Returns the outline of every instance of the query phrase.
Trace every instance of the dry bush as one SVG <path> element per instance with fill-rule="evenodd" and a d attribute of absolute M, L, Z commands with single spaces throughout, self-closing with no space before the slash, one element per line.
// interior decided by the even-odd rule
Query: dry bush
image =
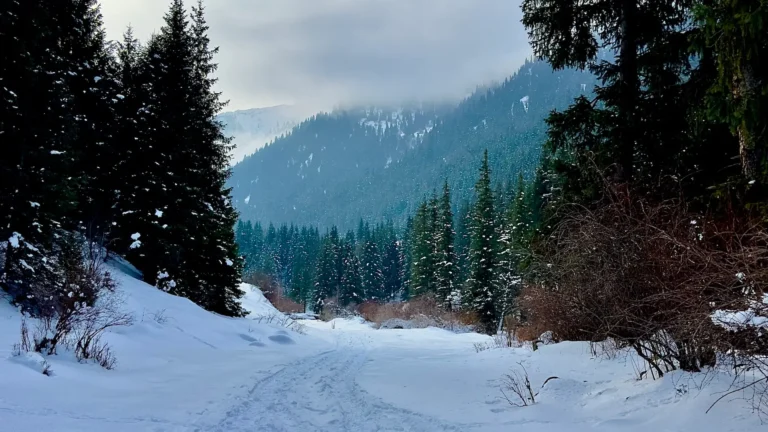
<path fill-rule="evenodd" d="M 514 370 L 507 374 L 502 379 L 502 385 L 500 389 L 505 400 L 512 406 L 521 407 L 531 405 L 536 403 L 535 398 L 537 396 L 532 389 L 531 383 L 527 371 L 521 362 L 518 362 L 519 370 Z"/>
<path fill-rule="evenodd" d="M 536 246 L 530 281 L 521 298 L 521 304 L 531 322 L 554 331 L 561 338 L 597 342 L 612 338 L 620 348 L 630 347 L 651 366 L 657 377 L 674 368 L 697 372 L 702 367 L 715 365 L 716 353 L 732 350 L 751 355 L 768 355 L 768 336 L 751 329 L 730 332 L 712 323 L 712 313 L 717 310 L 745 310 L 752 304 L 762 301 L 763 287 L 768 286 L 768 236 L 759 224 L 733 218 L 725 221 L 715 221 L 701 215 L 691 214 L 682 201 L 670 201 L 654 204 L 630 196 L 625 192 L 609 191 L 606 201 L 595 210 L 570 206 L 547 240 Z"/>
<path fill-rule="evenodd" d="M 397 322 L 402 321 L 402 325 L 410 325 L 415 328 L 433 326 L 453 331 L 466 331 L 474 327 L 478 321 L 475 314 L 471 312 L 455 311 L 447 311 L 443 309 L 433 295 L 425 294 L 405 302 L 379 303 L 370 301 L 362 304 L 358 307 L 359 314 L 367 321 L 375 323 L 378 327 L 388 322 Z"/>
<path fill-rule="evenodd" d="M 281 313 L 271 313 L 273 314 L 264 315 L 253 318 L 257 323 L 274 324 L 285 328 L 300 334 L 306 334 L 306 326 L 300 322 L 288 316 Z"/>

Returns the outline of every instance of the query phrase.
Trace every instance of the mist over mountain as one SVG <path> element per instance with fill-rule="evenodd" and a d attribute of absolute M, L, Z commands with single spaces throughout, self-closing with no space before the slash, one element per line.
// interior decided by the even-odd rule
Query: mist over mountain
<path fill-rule="evenodd" d="M 233 199 L 242 219 L 279 223 L 310 223 L 328 226 L 336 224 L 345 227 L 354 226 L 360 218 L 373 221 L 391 219 L 400 224 L 420 201 L 448 180 L 458 202 L 471 198 L 482 153 L 487 147 L 495 182 L 501 188 L 522 173 L 529 178 L 533 173 L 545 139 L 546 126 L 544 120 L 551 110 L 565 108 L 576 96 L 590 92 L 596 82 L 590 73 L 573 70 L 553 71 L 546 63 L 526 62 L 517 73 L 497 85 L 481 88 L 457 105 L 346 109 L 313 116 L 297 126 L 287 135 L 260 149 L 234 166 L 230 184 L 233 189 Z"/>
<path fill-rule="evenodd" d="M 232 152 L 232 164 L 240 161 L 246 156 L 254 152 L 276 138 L 290 131 L 303 120 L 313 114 L 312 110 L 304 107 L 289 105 L 279 105 L 277 106 L 227 112 L 220 114 L 217 119 L 225 125 L 224 131 L 226 135 L 232 137 L 235 148 Z"/>

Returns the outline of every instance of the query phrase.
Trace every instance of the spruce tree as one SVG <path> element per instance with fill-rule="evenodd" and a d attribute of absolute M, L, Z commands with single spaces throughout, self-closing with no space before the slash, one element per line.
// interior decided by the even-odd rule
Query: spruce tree
<path fill-rule="evenodd" d="M 695 1 L 654 0 L 646 2 L 603 0 L 586 3 L 574 0 L 524 0 L 523 5 L 523 22 L 528 31 L 534 53 L 557 69 L 568 67 L 589 68 L 602 83 L 595 88 L 595 99 L 579 96 L 567 110 L 553 113 L 548 120 L 547 169 L 553 171 L 548 179 L 560 202 L 577 202 L 583 205 L 594 205 L 603 192 L 606 178 L 615 186 L 631 189 L 657 199 L 677 198 L 681 189 L 685 195 L 705 202 L 713 179 L 726 179 L 731 173 L 720 162 L 735 156 L 736 149 L 722 126 L 707 120 L 701 113 L 705 95 L 712 78 L 713 63 L 710 54 L 693 57 L 691 42 L 701 31 L 692 17 Z"/>
<path fill-rule="evenodd" d="M 364 243 L 361 260 L 362 282 L 362 288 L 365 299 L 381 301 L 386 298 L 384 282 L 384 277 L 382 269 L 382 260 L 376 242 L 370 240 Z"/>
<path fill-rule="evenodd" d="M 716 0 L 702 3 L 697 9 L 697 20 L 704 27 L 696 50 L 701 56 L 712 55 L 717 69 L 717 79 L 712 85 L 709 103 L 715 118 L 727 122 L 738 137 L 740 161 L 743 175 L 753 188 L 760 188 L 759 193 L 751 199 L 764 200 L 768 192 L 768 135 L 765 131 L 765 121 L 768 116 L 768 70 L 765 66 L 768 61 L 768 6 L 764 1 L 746 0 Z"/>
<path fill-rule="evenodd" d="M 435 224 L 436 214 L 434 200 L 423 202 L 419 207 L 414 219 L 413 232 L 411 275 L 409 288 L 411 296 L 416 296 L 435 292 L 436 280 L 437 259 L 435 237 Z"/>
<path fill-rule="evenodd" d="M 442 197 L 439 202 L 439 206 L 437 218 L 436 234 L 437 238 L 436 252 L 437 258 L 436 281 L 436 292 L 438 300 L 445 309 L 450 310 L 459 298 L 455 288 L 455 278 L 456 262 L 454 250 L 455 233 L 453 227 L 453 214 L 451 206 L 451 196 L 447 179 L 444 184 Z"/>
<path fill-rule="evenodd" d="M 338 283 L 339 288 L 336 297 L 338 307 L 345 307 L 353 303 L 360 303 L 365 300 L 365 296 L 361 271 L 361 264 L 354 252 L 354 244 L 344 240 L 340 246 L 339 259 L 342 269 Z"/>
<path fill-rule="evenodd" d="M 116 134 L 118 127 L 118 106 L 123 103 L 124 96 L 120 91 L 118 68 L 104 30 L 100 10 L 96 0 L 70 0 L 57 3 L 55 10 L 61 8 L 61 13 L 71 20 L 60 38 L 60 44 L 65 54 L 64 60 L 73 70 L 67 74 L 67 86 L 71 95 L 71 112 L 75 121 L 73 125 L 76 138 L 73 153 L 73 170 L 79 178 L 78 204 L 72 217 L 76 221 L 77 229 L 104 246 L 115 221 L 114 205 L 122 182 L 117 174 L 118 156 Z"/>
<path fill-rule="evenodd" d="M 328 234 L 324 236 L 320 253 L 317 264 L 316 278 L 312 295 L 312 308 L 315 313 L 321 313 L 325 305 L 325 300 L 338 295 L 341 275 L 343 268 L 339 265 L 341 261 L 340 248 L 337 228 L 333 227 Z"/>
<path fill-rule="evenodd" d="M 498 253 L 494 200 L 491 188 L 491 174 L 488 162 L 488 154 L 486 150 L 484 156 L 479 178 L 476 185 L 476 202 L 472 214 L 471 239 L 469 255 L 470 269 L 466 303 L 477 315 L 482 327 L 481 330 L 489 334 L 495 333 L 496 329 L 497 310 L 496 305 L 497 298 L 494 284 L 496 267 L 498 260 L 497 251 Z"/>
<path fill-rule="evenodd" d="M 56 275 L 56 244 L 62 230 L 77 225 L 71 216 L 77 202 L 82 176 L 76 172 L 77 137 L 76 120 L 73 114 L 73 98 L 68 86 L 70 74 L 76 72 L 77 65 L 68 64 L 62 40 L 78 18 L 69 9 L 70 3 L 53 5 L 38 0 L 7 2 L 0 19 L 0 135 L 4 144 L 0 163 L 0 237 L 6 244 L 0 248 L 0 284 L 16 298 L 33 305 L 54 294 Z"/>
<path fill-rule="evenodd" d="M 384 252 L 382 263 L 382 268 L 384 280 L 384 300 L 391 301 L 398 299 L 403 289 L 403 258 L 399 239 L 393 237 L 388 243 Z"/>

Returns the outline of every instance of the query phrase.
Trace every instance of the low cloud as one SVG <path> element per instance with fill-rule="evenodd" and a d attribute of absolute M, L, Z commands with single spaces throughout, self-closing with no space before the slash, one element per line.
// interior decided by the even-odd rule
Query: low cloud
<path fill-rule="evenodd" d="M 520 19 L 519 0 L 426 0 L 410 1 L 388 0 L 219 0 L 206 2 L 211 39 L 219 47 L 219 88 L 232 103 L 230 108 L 238 109 L 286 103 L 325 108 L 340 104 L 376 103 L 459 98 L 470 92 L 478 85 L 509 76 L 531 52 Z M 110 37 L 117 39 L 129 22 L 135 27 L 137 35 L 143 40 L 160 28 L 167 3 L 156 0 L 101 0 Z"/>

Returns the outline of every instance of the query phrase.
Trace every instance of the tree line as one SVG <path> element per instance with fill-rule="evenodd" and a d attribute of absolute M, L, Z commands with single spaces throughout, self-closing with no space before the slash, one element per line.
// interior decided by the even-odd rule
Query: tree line
<path fill-rule="evenodd" d="M 66 283 L 67 261 L 78 260 L 83 245 L 95 245 L 126 258 L 142 272 L 145 281 L 171 293 L 187 297 L 207 309 L 226 315 L 241 315 L 239 284 L 242 266 L 234 237 L 235 214 L 227 186 L 230 142 L 215 117 L 225 104 L 214 89 L 217 49 L 210 44 L 203 5 L 198 1 L 189 14 L 181 0 L 172 0 L 160 31 L 141 44 L 129 28 L 120 43 L 107 40 L 97 0 L 6 1 L 0 11 L 0 139 L 3 145 L 0 167 L 0 286 L 29 311 L 55 313 L 74 296 L 90 304 L 95 298 L 78 291 L 78 283 Z"/>
<path fill-rule="evenodd" d="M 397 227 L 392 221 L 372 226 L 361 219 L 356 230 L 350 230 L 343 236 L 335 226 L 321 236 L 318 228 L 283 225 L 278 228 L 271 224 L 265 230 L 259 222 L 239 221 L 236 230 L 237 241 L 244 256 L 246 274 L 259 273 L 271 276 L 284 288 L 288 296 L 318 313 L 327 307 L 343 308 L 369 301 L 383 302 L 403 301 L 415 296 L 432 295 L 446 311 L 474 311 L 482 325 L 482 330 L 491 333 L 495 331 L 501 318 L 516 308 L 515 300 L 521 286 L 520 271 L 524 247 L 529 240 L 539 217 L 540 200 L 536 199 L 535 188 L 541 181 L 541 175 L 527 182 L 521 174 L 516 182 L 500 183 L 493 191 L 487 151 L 483 158 L 474 202 L 464 201 L 460 206 L 453 202 L 448 181 L 443 184 L 442 191 L 424 200 L 403 227 Z"/>

